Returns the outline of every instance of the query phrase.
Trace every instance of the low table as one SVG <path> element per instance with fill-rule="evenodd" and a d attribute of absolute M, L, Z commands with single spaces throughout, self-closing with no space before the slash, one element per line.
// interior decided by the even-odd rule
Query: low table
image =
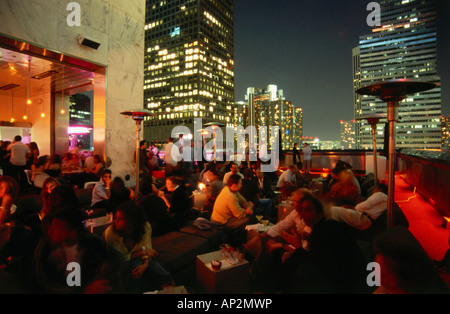
<path fill-rule="evenodd" d="M 92 233 L 101 236 L 103 233 L 107 228 L 107 227 L 113 223 L 112 216 L 108 216 L 96 217 L 98 218 L 93 218 L 86 220 L 84 224 L 85 228 L 91 232 Z"/>
<path fill-rule="evenodd" d="M 212 252 L 197 256 L 196 272 L 197 290 L 199 293 L 220 294 L 235 294 L 250 293 L 249 263 L 246 259 L 233 265 L 229 264 L 226 260 L 222 259 L 220 250 Z M 219 260 L 223 263 L 219 270 L 214 270 L 211 266 L 211 260 Z"/>

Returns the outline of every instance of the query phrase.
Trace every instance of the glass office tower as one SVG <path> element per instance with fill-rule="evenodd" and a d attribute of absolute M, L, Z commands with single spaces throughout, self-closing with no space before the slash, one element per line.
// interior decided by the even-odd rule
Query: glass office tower
<path fill-rule="evenodd" d="M 303 132 L 303 112 L 302 108 L 295 105 L 290 101 L 285 99 L 283 91 L 275 85 L 268 85 L 266 89 L 248 87 L 246 98 L 248 106 L 247 124 L 255 126 L 259 132 L 260 127 L 266 127 L 269 132 L 271 127 L 278 127 L 281 135 L 281 146 L 283 150 L 291 150 L 295 142 L 301 147 Z M 273 134 L 266 134 L 267 139 Z"/>
<path fill-rule="evenodd" d="M 360 37 L 359 49 L 353 49 L 353 56 L 354 88 L 377 82 L 403 78 L 429 82 L 440 83 L 440 79 L 437 69 L 437 4 L 435 0 L 385 0 L 379 2 L 381 6 L 381 26 L 373 28 L 372 33 Z M 399 110 L 399 121 L 397 125 L 397 148 L 426 149 L 441 149 L 441 129 L 440 125 L 441 107 L 441 89 L 438 87 L 430 91 L 410 96 L 401 103 Z M 355 118 L 376 113 L 386 114 L 386 103 L 379 100 L 374 97 L 363 96 L 355 98 Z M 356 122 L 357 142 L 360 149 L 372 149 L 372 144 L 371 126 L 364 120 Z M 384 136 L 384 124 L 382 119 L 377 129 L 377 145 L 383 146 Z"/>
<path fill-rule="evenodd" d="M 147 140 L 167 141 L 171 131 L 176 125 L 188 126 L 193 132 L 194 118 L 202 118 L 202 123 L 219 122 L 224 125 L 233 125 L 234 85 L 234 35 L 233 0 L 190 0 L 186 1 L 176 0 L 146 0 L 144 97 L 144 108 L 154 112 L 155 116 L 147 118 L 144 124 L 144 136 Z"/>

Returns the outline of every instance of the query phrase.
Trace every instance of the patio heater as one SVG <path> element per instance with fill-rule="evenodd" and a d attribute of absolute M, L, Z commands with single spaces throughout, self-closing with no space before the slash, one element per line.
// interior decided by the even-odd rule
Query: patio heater
<path fill-rule="evenodd" d="M 374 96 L 387 103 L 388 118 L 389 126 L 389 155 L 388 178 L 388 212 L 387 227 L 391 229 L 394 225 L 394 184 L 395 149 L 395 139 L 396 123 L 398 119 L 398 110 L 401 101 L 405 99 L 407 95 L 410 95 L 430 90 L 438 86 L 437 84 L 430 82 L 423 82 L 406 79 L 397 79 L 395 80 L 385 81 L 368 85 L 358 89 L 357 93 L 361 95 Z"/>
<path fill-rule="evenodd" d="M 144 109 L 135 109 L 133 110 L 120 112 L 120 114 L 127 116 L 131 116 L 134 121 L 135 121 L 136 139 L 136 153 L 135 176 L 135 200 L 139 200 L 140 196 L 139 183 L 139 152 L 140 148 L 139 144 L 140 140 L 139 136 L 141 123 L 147 115 L 148 116 L 152 116 L 156 115 L 152 113 L 148 110 Z"/>
<path fill-rule="evenodd" d="M 224 123 L 218 122 L 208 122 L 210 123 L 206 123 L 205 126 L 211 126 L 211 127 L 213 131 L 213 141 L 214 148 L 213 152 L 214 164 L 216 161 L 216 141 L 215 130 L 220 127 L 224 127 L 225 125 Z"/>
<path fill-rule="evenodd" d="M 380 119 L 386 118 L 386 115 L 380 114 L 373 114 L 375 115 L 363 116 L 355 119 L 358 120 L 367 120 L 368 122 L 371 126 L 372 132 L 373 145 L 373 149 L 374 175 L 374 180 L 375 186 L 378 182 L 378 166 L 376 142 L 376 127 L 379 122 Z"/>

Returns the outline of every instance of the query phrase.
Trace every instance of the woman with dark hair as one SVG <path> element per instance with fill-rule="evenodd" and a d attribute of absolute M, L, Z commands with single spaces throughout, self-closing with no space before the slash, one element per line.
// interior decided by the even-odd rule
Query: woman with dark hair
<path fill-rule="evenodd" d="M 102 171 L 104 168 L 103 162 L 100 156 L 101 155 L 96 154 L 95 156 L 94 154 L 94 163 L 93 167 L 89 168 L 85 168 L 85 171 L 92 176 L 90 176 L 93 180 L 91 181 L 94 181 L 94 179 L 99 180 L 100 180 L 102 173 Z"/>
<path fill-rule="evenodd" d="M 166 204 L 169 213 L 171 217 L 171 221 L 172 229 L 176 230 L 182 226 L 187 220 L 192 208 L 192 199 L 189 194 L 182 180 L 181 180 L 174 176 L 166 178 L 166 188 L 169 193 L 171 193 L 171 197 L 170 202 L 167 198 L 163 191 L 159 191 L 159 195 L 158 196 L 162 198 Z"/>
<path fill-rule="evenodd" d="M 30 149 L 31 152 L 30 157 L 27 161 L 27 165 L 26 167 L 27 169 L 31 169 L 31 166 L 37 163 L 38 159 L 38 158 L 40 155 L 39 149 L 38 146 L 36 142 L 30 142 L 28 145 Z"/>
<path fill-rule="evenodd" d="M 0 176 L 0 255 L 0 263 L 3 265 L 8 264 L 9 257 L 23 255 L 29 252 L 31 243 L 32 244 L 29 230 L 20 223 L 20 221 L 15 219 L 13 215 L 15 211 L 16 207 L 14 203 L 19 193 L 19 186 L 14 178 L 7 176 Z"/>
<path fill-rule="evenodd" d="M 55 177 L 59 177 L 61 172 L 61 156 L 57 154 L 53 154 L 48 160 L 44 168 L 45 168 L 45 172 L 49 174 L 50 176 Z"/>
<path fill-rule="evenodd" d="M 48 177 L 44 182 L 41 191 L 41 197 L 43 204 L 43 205 L 39 213 L 39 217 L 41 221 L 44 217 L 46 215 L 49 213 L 50 195 L 54 188 L 55 188 L 60 185 L 59 181 L 55 178 L 51 177 Z"/>
<path fill-rule="evenodd" d="M 117 256 L 117 262 L 123 266 L 123 275 L 125 292 L 130 293 L 140 293 L 160 288 L 164 285 L 174 284 L 171 275 L 158 263 L 151 259 L 159 254 L 153 249 L 151 240 L 152 232 L 151 225 L 146 220 L 142 209 L 133 201 L 129 201 L 118 206 L 115 215 L 114 223 L 105 230 L 105 238 L 108 250 Z"/>
<path fill-rule="evenodd" d="M 49 196 L 46 215 L 42 219 L 42 230 L 44 234 L 46 233 L 50 222 L 53 216 L 56 213 L 60 211 L 70 209 L 79 211 L 85 220 L 87 217 L 86 213 L 78 208 L 78 199 L 74 190 L 71 186 L 65 185 L 59 185 L 54 188 Z"/>
<path fill-rule="evenodd" d="M 115 212 L 117 207 L 121 204 L 134 199 L 134 192 L 125 186 L 124 180 L 119 177 L 115 177 L 113 181 L 111 183 L 110 192 L 111 190 L 111 195 L 108 201 L 108 203 L 106 209 L 111 212 Z"/>
<path fill-rule="evenodd" d="M 12 213 L 15 209 L 14 201 L 16 200 L 19 193 L 19 186 L 15 180 L 11 177 L 7 176 L 0 176 L 0 225 L 6 222 Z"/>
<path fill-rule="evenodd" d="M 48 160 L 48 156 L 46 155 L 39 157 L 36 162 L 31 165 L 31 171 L 32 175 L 31 177 L 31 181 L 34 181 L 35 175 L 37 173 L 41 173 L 45 172 L 45 166 Z"/>
<path fill-rule="evenodd" d="M 86 182 L 95 181 L 100 181 L 102 176 L 104 173 L 105 169 L 103 161 L 99 154 L 93 155 L 94 164 L 89 168 L 84 166 L 84 171 L 78 174 L 73 174 L 70 179 L 71 183 L 74 187 L 83 188 Z"/>

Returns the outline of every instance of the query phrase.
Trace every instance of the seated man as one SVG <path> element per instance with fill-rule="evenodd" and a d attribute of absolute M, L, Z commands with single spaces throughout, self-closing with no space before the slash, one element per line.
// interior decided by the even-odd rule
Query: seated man
<path fill-rule="evenodd" d="M 242 180 L 240 176 L 236 174 L 230 176 L 227 182 L 227 186 L 222 189 L 215 202 L 211 216 L 211 221 L 219 223 L 231 228 L 237 228 L 244 225 L 249 221 L 249 216 L 253 215 L 253 210 L 254 204 L 246 201 L 244 197 L 239 192 L 242 185 Z"/>
<path fill-rule="evenodd" d="M 262 199 L 259 192 L 259 188 L 257 183 L 255 180 L 255 176 L 253 171 L 250 167 L 244 171 L 244 177 L 245 177 L 242 181 L 242 187 L 240 193 L 246 200 L 252 202 L 255 206 L 255 214 L 262 215 L 267 218 L 271 217 L 271 213 L 272 201 L 266 198 Z"/>
<path fill-rule="evenodd" d="M 387 203 L 388 199 L 387 192 L 387 186 L 384 184 L 377 184 L 371 196 L 366 200 L 357 204 L 354 208 L 348 208 L 340 206 L 334 206 L 330 208 L 331 218 L 337 221 L 346 223 L 352 227 L 361 230 L 367 229 L 371 226 L 373 221 L 377 219 L 383 212 L 387 210 Z"/>
<path fill-rule="evenodd" d="M 92 196 L 91 207 L 94 208 L 106 208 L 109 199 L 111 195 L 110 186 L 112 181 L 111 178 L 111 170 L 107 169 L 106 169 L 103 174 L 100 181 L 96 183 L 94 187 L 92 192 Z"/>
<path fill-rule="evenodd" d="M 302 247 L 306 250 L 308 249 L 308 242 L 307 240 L 312 229 L 306 225 L 299 212 L 300 208 L 299 205 L 301 200 L 307 195 L 311 194 L 307 189 L 302 188 L 295 190 L 291 197 L 293 210 L 282 220 L 280 221 L 265 232 L 259 233 L 250 232 L 248 235 L 248 240 L 247 244 L 250 254 L 259 259 L 263 253 L 263 260 L 273 249 L 281 248 L 287 243 L 285 237 L 290 237 L 291 233 L 292 233 L 300 238 L 302 243 Z"/>
<path fill-rule="evenodd" d="M 224 186 L 222 180 L 220 180 L 219 173 L 216 168 L 210 168 L 205 172 L 203 176 L 203 180 L 206 185 L 206 192 L 207 198 L 204 204 L 202 209 L 203 213 L 203 217 L 209 219 L 213 209 L 215 201 L 220 193 Z"/>
<path fill-rule="evenodd" d="M 230 167 L 230 171 L 226 173 L 225 174 L 223 178 L 223 185 L 226 186 L 228 180 L 231 175 L 238 175 L 243 179 L 244 179 L 244 175 L 240 172 L 239 173 L 239 168 L 237 164 L 233 162 Z"/>
<path fill-rule="evenodd" d="M 279 189 L 283 188 L 287 186 L 296 186 L 296 174 L 298 170 L 296 165 L 290 165 L 288 169 L 281 174 L 277 183 L 277 188 Z"/>
<path fill-rule="evenodd" d="M 258 185 L 259 191 L 261 197 L 264 198 L 272 199 L 275 195 L 273 190 L 272 190 L 270 177 L 263 172 L 262 172 L 260 167 L 256 171 L 256 181 Z"/>
<path fill-rule="evenodd" d="M 269 229 L 266 233 L 262 234 L 262 237 L 266 235 L 272 238 L 278 238 L 282 236 L 284 232 L 289 232 L 287 231 L 292 230 L 300 236 L 305 236 L 302 238 L 306 239 L 311 230 L 310 228 L 306 226 L 299 212 L 299 204 L 303 197 L 311 194 L 308 189 L 300 188 L 295 191 L 292 195 L 292 203 L 293 209 L 284 219 L 280 221 Z M 305 240 L 303 243 L 303 248 L 307 250 L 307 241 Z"/>

